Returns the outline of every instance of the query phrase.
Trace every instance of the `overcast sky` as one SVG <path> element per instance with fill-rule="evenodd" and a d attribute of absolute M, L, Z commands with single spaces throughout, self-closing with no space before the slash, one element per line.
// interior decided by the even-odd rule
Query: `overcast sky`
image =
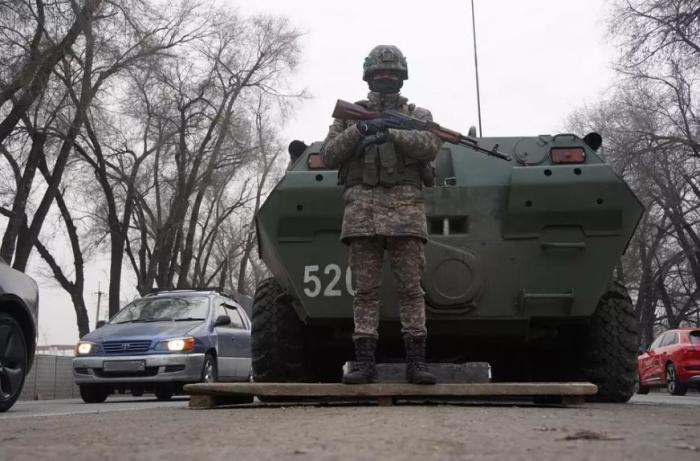
<path fill-rule="evenodd" d="M 314 99 L 301 104 L 287 131 L 290 136 L 308 141 L 324 138 L 335 99 L 357 100 L 366 96 L 367 88 L 361 78 L 363 60 L 373 46 L 380 44 L 396 44 L 408 58 L 409 78 L 402 93 L 417 104 L 430 109 L 436 121 L 453 129 L 466 131 L 469 125 L 477 125 L 477 112 L 470 5 L 469 0 L 408 1 L 388 0 L 354 0 L 350 2 L 300 0 L 261 0 L 236 2 L 244 12 L 259 12 L 286 15 L 306 34 L 303 39 L 304 56 L 296 80 L 298 86 L 308 89 Z M 570 111 L 597 97 L 611 82 L 613 75 L 610 64 L 615 52 L 606 44 L 605 23 L 609 2 L 572 0 L 475 0 L 477 38 L 484 135 L 531 135 L 551 133 L 561 130 Z"/>
<path fill-rule="evenodd" d="M 368 89 L 362 78 L 362 65 L 365 57 L 376 44 L 394 44 L 404 52 L 408 60 L 409 78 L 402 91 L 411 101 L 432 111 L 435 121 L 448 128 L 465 132 L 470 125 L 477 125 L 477 116 L 470 0 L 354 0 L 347 2 L 312 0 L 221 0 L 236 7 L 244 15 L 263 13 L 286 16 L 305 34 L 302 39 L 303 58 L 292 83 L 295 88 L 307 90 L 312 98 L 299 103 L 282 133 L 284 140 L 300 139 L 308 143 L 323 139 L 331 120 L 330 116 L 336 99 L 357 100 L 365 98 Z M 555 134 L 564 130 L 567 116 L 582 105 L 596 101 L 615 82 L 611 65 L 616 51 L 607 43 L 605 22 L 610 2 L 601 0 L 475 0 L 476 20 L 483 130 L 485 136 L 506 136 Z M 49 279 L 33 272 L 41 287 L 40 326 L 39 344 L 70 344 L 78 340 L 74 313 L 69 298 Z M 88 273 L 86 294 L 92 326 L 94 321 L 98 282 L 105 291 L 108 283 L 106 264 L 97 261 Z M 135 294 L 133 287 L 125 287 L 125 297 Z M 103 297 L 102 308 L 106 310 L 106 301 Z M 128 276 L 124 284 L 133 283 Z"/>

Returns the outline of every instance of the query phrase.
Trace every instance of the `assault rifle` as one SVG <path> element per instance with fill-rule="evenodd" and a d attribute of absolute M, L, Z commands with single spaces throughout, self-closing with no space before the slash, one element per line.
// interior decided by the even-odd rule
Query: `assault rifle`
<path fill-rule="evenodd" d="M 442 141 L 469 147 L 475 150 L 507 161 L 511 161 L 511 157 L 498 151 L 498 143 L 491 149 L 487 149 L 479 145 L 476 139 L 442 127 L 438 124 L 430 121 L 425 121 L 402 113 L 396 110 L 389 110 L 381 112 L 372 112 L 359 105 L 342 100 L 338 100 L 332 115 L 335 118 L 349 120 L 367 120 L 379 118 L 389 120 L 399 129 L 403 129 L 408 130 L 412 129 L 429 131 L 439 137 Z"/>

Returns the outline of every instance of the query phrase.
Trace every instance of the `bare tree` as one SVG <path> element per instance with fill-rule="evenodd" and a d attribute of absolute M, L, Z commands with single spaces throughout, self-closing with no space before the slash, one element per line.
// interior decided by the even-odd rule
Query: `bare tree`
<path fill-rule="evenodd" d="M 574 130 L 595 129 L 603 134 L 605 156 L 628 182 L 645 205 L 647 211 L 623 261 L 623 271 L 636 301 L 636 312 L 642 325 L 644 344 L 652 342 L 656 326 L 675 327 L 690 322 L 697 313 L 700 282 L 700 237 L 697 231 L 700 203 L 697 168 L 700 154 L 698 140 L 700 122 L 696 100 L 700 50 L 699 6 L 696 0 L 619 0 L 615 5 L 610 20 L 612 37 L 620 47 L 621 53 L 617 66 L 621 80 L 613 94 L 596 106 L 587 108 L 573 115 L 570 122 Z"/>
<path fill-rule="evenodd" d="M 269 129 L 270 125 L 269 120 L 265 120 L 265 115 L 268 110 L 265 106 L 265 100 L 260 96 L 255 113 L 255 129 L 259 151 L 256 157 L 256 183 L 254 191 L 254 201 L 252 215 L 249 224 L 242 229 L 244 237 L 236 282 L 231 284 L 241 294 L 252 295 L 258 280 L 257 276 L 251 281 L 249 277 L 249 265 L 253 256 L 253 251 L 257 245 L 257 235 L 255 225 L 255 218 L 260 208 L 263 198 L 267 195 L 270 185 L 279 173 L 274 170 L 276 163 L 280 157 L 282 150 L 281 146 L 276 141 L 275 134 Z"/>
<path fill-rule="evenodd" d="M 20 120 L 47 86 L 50 75 L 61 60 L 67 56 L 78 38 L 92 23 L 103 2 L 102 0 L 86 0 L 81 8 L 76 2 L 58 2 L 47 5 L 41 0 L 34 1 L 3 2 L 3 13 L 0 18 L 4 20 L 0 27 L 3 39 L 0 45 L 10 53 L 10 75 L 2 79 L 0 90 L 0 109 L 7 103 L 12 103 L 12 108 L 0 123 L 0 144 L 10 135 Z M 72 14 L 70 27 L 65 30 L 60 21 L 53 21 L 59 25 L 57 34 L 52 36 L 47 23 L 47 13 L 65 20 Z M 53 10 L 47 12 L 47 6 Z"/>
<path fill-rule="evenodd" d="M 55 278 L 73 299 L 81 335 L 89 330 L 84 299 L 86 249 L 108 250 L 110 258 L 109 315 L 119 309 L 124 254 L 134 270 L 141 293 L 153 287 L 208 285 L 246 286 L 245 277 L 259 271 L 250 257 L 255 245 L 251 218 L 273 178 L 279 147 L 273 127 L 279 110 L 304 93 L 289 91 L 286 78 L 297 66 L 299 33 L 284 19 L 264 16 L 245 17 L 231 11 L 189 1 L 155 3 L 142 0 L 77 0 L 0 2 L 0 55 L 6 65 L 0 70 L 0 154 L 10 167 L 2 173 L 10 182 L 0 188 L 0 214 L 7 219 L 0 254 L 23 271 L 35 247 Z M 52 250 L 41 230 L 53 215 L 62 224 L 60 233 L 70 243 L 71 269 Z"/>
<path fill-rule="evenodd" d="M 265 189 L 253 192 L 250 171 L 256 172 L 262 157 L 271 165 L 274 161 L 259 143 L 258 133 L 269 128 L 260 126 L 262 119 L 257 119 L 258 102 L 265 101 L 263 118 L 272 111 L 274 104 L 300 95 L 284 93 L 285 77 L 295 68 L 298 55 L 297 39 L 299 35 L 285 20 L 267 17 L 243 18 L 222 9 L 207 36 L 183 47 L 181 56 L 170 56 L 136 75 L 138 91 L 131 94 L 130 103 L 140 109 L 140 119 L 132 118 L 139 134 L 125 144 L 127 151 L 152 153 L 143 164 L 144 174 L 129 178 L 115 165 L 114 176 L 122 178 L 121 188 L 135 187 L 133 220 L 126 250 L 137 277 L 139 291 L 144 292 L 155 286 L 164 287 L 221 284 L 230 274 L 239 272 L 233 264 L 241 258 L 241 251 L 250 253 L 253 243 L 248 237 L 248 226 L 243 230 L 233 223 L 244 213 L 250 223 L 250 203 Z M 139 148 L 133 143 L 138 138 Z"/>
<path fill-rule="evenodd" d="M 36 2 L 34 11 L 31 3 L 14 2 L 12 14 L 0 18 L 0 28 L 6 41 L 0 40 L 0 50 L 15 62 L 15 73 L 3 75 L 1 104 L 12 105 L 0 128 L 0 152 L 12 168 L 16 188 L 11 206 L 0 210 L 9 218 L 0 249 L 0 254 L 20 270 L 25 270 L 32 250 L 35 246 L 59 283 L 70 295 L 77 313 L 79 330 L 82 335 L 89 330 L 83 297 L 84 281 L 84 260 L 77 228 L 74 223 L 76 206 L 64 200 L 61 185 L 74 152 L 82 150 L 77 141 L 90 135 L 83 134 L 85 122 L 90 120 L 89 114 L 107 99 L 111 83 L 124 71 L 136 66 L 146 58 L 165 54 L 178 45 L 201 35 L 201 21 L 195 18 L 191 9 L 185 2 L 178 8 L 159 9 L 148 2 L 136 0 L 110 1 L 87 0 L 81 8 L 77 2 Z M 39 236 L 55 202 L 63 219 L 74 259 L 75 282 L 69 281 L 57 258 L 40 241 Z M 23 45 L 21 30 L 16 31 L 13 22 L 22 14 L 35 15 L 36 30 L 29 45 Z M 41 170 L 45 186 L 35 181 L 37 169 Z M 63 37 L 54 37 L 66 28 L 73 21 Z M 39 200 L 35 207 L 31 202 L 32 198 Z M 28 217 L 30 209 L 34 212 L 30 221 Z"/>
<path fill-rule="evenodd" d="M 66 57 L 80 34 L 89 26 L 101 3 L 97 1 L 87 2 L 82 9 L 68 2 L 59 2 L 50 6 L 48 12 L 44 2 L 13 2 L 12 6 L 8 5 L 0 19 L 1 40 L 0 48 L 8 57 L 11 64 L 2 77 L 0 91 L 0 109 L 6 114 L 0 125 L 0 150 L 15 172 L 16 193 L 9 216 L 9 222 L 3 237 L 0 253 L 5 260 L 12 261 L 19 232 L 26 224 L 26 207 L 32 188 L 39 160 L 44 154 L 47 132 L 34 130 L 36 122 L 30 124 L 26 131 L 32 131 L 30 138 L 32 143 L 23 173 L 20 166 L 21 154 L 11 152 L 5 144 L 21 119 L 27 124 L 29 109 L 35 101 L 48 102 L 43 93 L 45 89 L 56 90 L 50 83 L 50 76 L 60 61 Z M 54 37 L 48 33 L 47 18 L 64 18 L 71 13 L 75 16 L 69 29 L 65 30 L 60 21 L 52 20 L 57 26 L 58 33 Z M 24 270 L 28 253 L 37 237 L 27 239 L 21 247 L 21 257 L 14 267 Z M 54 121 L 62 107 L 61 103 L 51 106 L 52 113 L 46 119 Z M 40 220 L 24 235 L 35 232 Z M 51 188 L 47 195 L 53 198 L 56 188 Z M 20 140 L 20 153 L 24 143 Z M 76 112 L 77 120 L 83 117 Z M 23 25 L 16 29 L 17 24 Z"/>

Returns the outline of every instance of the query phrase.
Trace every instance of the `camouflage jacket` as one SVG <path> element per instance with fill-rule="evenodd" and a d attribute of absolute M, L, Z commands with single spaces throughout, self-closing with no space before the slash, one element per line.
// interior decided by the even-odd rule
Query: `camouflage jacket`
<path fill-rule="evenodd" d="M 379 235 L 388 236 L 407 236 L 416 237 L 427 240 L 427 232 L 423 197 L 420 189 L 410 185 L 398 185 L 391 187 L 369 187 L 358 185 L 347 189 L 344 196 L 345 206 L 341 236 L 341 240 L 347 243 L 347 238 Z M 355 126 L 356 121 L 335 119 L 321 149 L 321 155 L 324 162 L 329 168 L 336 168 L 351 160 L 359 143 L 363 140 L 363 136 Z M 398 148 L 408 156 L 418 160 L 434 160 L 443 142 L 435 135 L 426 131 L 389 129 L 388 138 Z M 378 93 L 370 92 L 368 100 L 357 102 L 373 111 L 396 109 L 425 120 L 432 120 L 432 115 L 428 110 L 416 107 L 399 95 L 388 95 L 383 97 Z"/>

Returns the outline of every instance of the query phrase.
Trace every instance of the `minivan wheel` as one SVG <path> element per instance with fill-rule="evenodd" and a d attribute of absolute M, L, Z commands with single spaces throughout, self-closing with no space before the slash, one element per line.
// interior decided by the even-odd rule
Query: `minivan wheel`
<path fill-rule="evenodd" d="M 109 390 L 107 386 L 99 384 L 79 384 L 80 393 L 82 400 L 86 403 L 103 403 L 106 399 L 109 393 Z"/>
<path fill-rule="evenodd" d="M 204 361 L 203 367 L 202 371 L 201 382 L 206 383 L 215 383 L 218 379 L 216 359 L 210 354 L 206 354 Z"/>
<path fill-rule="evenodd" d="M 158 400 L 163 401 L 167 401 L 171 400 L 174 392 L 171 386 L 163 385 L 159 385 L 155 387 L 155 395 Z"/>
<path fill-rule="evenodd" d="M 669 362 L 666 366 L 666 374 L 667 390 L 670 395 L 681 396 L 686 394 L 687 390 L 687 386 L 680 382 L 677 375 L 675 368 L 673 364 Z"/>
<path fill-rule="evenodd" d="M 8 314 L 0 312 L 0 356 L 0 412 L 4 412 L 11 408 L 19 397 L 21 393 L 25 378 L 28 366 L 27 351 L 25 338 L 21 327 L 15 319 Z"/>

